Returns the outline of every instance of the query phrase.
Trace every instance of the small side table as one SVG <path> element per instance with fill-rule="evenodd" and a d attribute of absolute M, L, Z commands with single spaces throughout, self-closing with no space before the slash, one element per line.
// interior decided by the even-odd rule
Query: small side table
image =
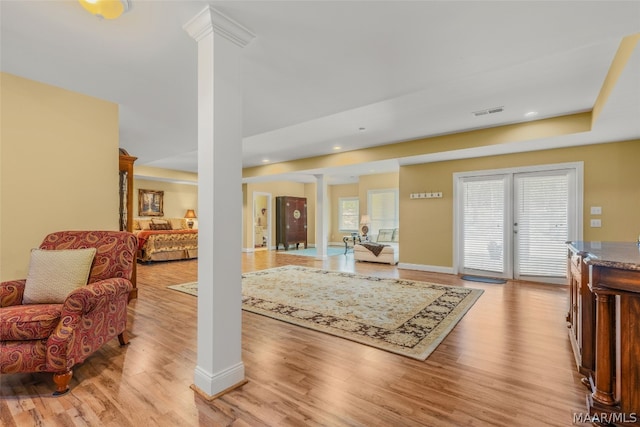
<path fill-rule="evenodd" d="M 361 243 L 362 243 L 362 237 L 359 235 L 355 233 L 351 234 L 353 235 L 343 237 L 343 241 L 345 245 L 345 254 L 346 256 L 349 246 L 348 248 L 348 243 L 351 241 L 355 247 L 356 242 Z M 365 238 L 364 236 L 365 240 L 366 242 L 366 236 Z"/>

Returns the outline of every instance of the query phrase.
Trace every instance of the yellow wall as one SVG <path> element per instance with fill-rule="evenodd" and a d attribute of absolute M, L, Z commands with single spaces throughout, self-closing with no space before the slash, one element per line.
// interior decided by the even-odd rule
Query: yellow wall
<path fill-rule="evenodd" d="M 351 184 L 333 185 L 329 186 L 330 194 L 330 223 L 328 237 L 329 242 L 338 243 L 342 243 L 342 238 L 349 233 L 340 232 L 339 227 L 339 199 L 349 197 L 359 197 L 359 184 L 355 183 L 356 184 Z M 362 215 L 362 207 L 360 207 L 360 215 Z"/>
<path fill-rule="evenodd" d="M 557 136 L 591 131 L 592 116 L 591 112 L 580 113 L 481 129 L 418 139 L 404 142 L 382 145 L 368 148 L 294 160 L 280 163 L 262 165 L 243 169 L 243 177 L 247 178 L 259 176 L 264 176 L 330 167 L 336 167 L 434 153 L 463 149 L 474 148 L 547 138 Z"/>
<path fill-rule="evenodd" d="M 372 190 L 393 189 L 399 188 L 399 173 L 388 173 L 386 174 L 379 174 L 365 175 L 360 177 L 359 182 L 360 215 L 368 214 L 368 191 Z"/>
<path fill-rule="evenodd" d="M 134 199 L 133 203 L 134 211 L 134 218 L 140 217 L 138 199 L 139 189 L 158 191 L 164 191 L 163 201 L 164 209 L 164 217 L 173 218 L 182 218 L 188 209 L 194 209 L 197 216 L 198 212 L 198 185 L 182 184 L 170 182 L 154 180 L 149 180 L 136 178 L 134 181 Z"/>
<path fill-rule="evenodd" d="M 253 223 L 249 221 L 249 216 L 252 212 L 252 199 L 253 198 L 249 199 L 248 190 L 248 184 L 244 183 L 241 185 L 242 191 L 242 228 L 241 226 L 242 234 L 242 246 L 243 250 L 251 247 L 252 241 L 249 233 L 253 233 Z M 248 242 L 248 246 L 244 243 Z"/>
<path fill-rule="evenodd" d="M 197 186 L 198 178 L 198 174 L 190 172 L 161 168 L 140 165 L 134 164 L 134 175 L 140 179 L 150 179 L 157 178 L 163 180 L 169 180 L 181 183 L 191 183 Z"/>
<path fill-rule="evenodd" d="M 38 246 L 47 233 L 67 229 L 118 229 L 118 105 L 5 73 L 0 73 L 0 120 L 2 124 L 0 132 L 0 280 L 23 278 L 27 275 L 30 249 Z"/>
<path fill-rule="evenodd" d="M 272 197 L 272 212 L 271 237 L 272 245 L 275 245 L 276 220 L 275 213 L 275 201 L 277 196 L 284 196 L 307 197 L 307 205 L 308 243 L 314 245 L 316 228 L 316 183 L 305 184 L 283 181 L 255 183 L 244 184 L 242 189 L 247 199 L 243 205 L 243 234 L 243 248 L 251 248 L 253 243 L 252 239 L 253 231 L 253 192 L 271 193 Z M 361 214 L 365 212 L 367 201 L 367 191 L 377 189 L 398 188 L 398 174 L 394 173 L 362 176 L 359 184 L 337 185 L 329 185 L 328 190 L 329 212 L 330 212 L 328 240 L 333 243 L 341 243 L 344 234 L 337 229 L 338 207 L 338 198 L 343 197 L 359 197 Z"/>
<path fill-rule="evenodd" d="M 412 232 L 402 232 L 400 263 L 453 267 L 453 174 L 459 172 L 584 161 L 584 240 L 634 241 L 640 232 L 640 168 L 637 163 L 640 158 L 640 140 L 630 141 L 479 158 L 405 166 L 400 168 L 400 228 Z M 590 206 L 602 206 L 603 215 L 593 217 L 602 219 L 602 228 L 589 228 Z M 443 191 L 443 199 L 409 199 L 409 193 L 428 191 Z"/>
<path fill-rule="evenodd" d="M 341 243 L 343 237 L 349 234 L 340 231 L 338 226 L 339 204 L 339 199 L 345 197 L 359 197 L 359 208 L 360 216 L 368 213 L 368 192 L 371 190 L 377 190 L 394 188 L 399 188 L 399 173 L 387 173 L 385 174 L 373 174 L 360 176 L 358 184 L 330 185 L 330 213 L 331 221 L 329 230 L 329 242 L 336 243 Z"/>
<path fill-rule="evenodd" d="M 276 196 L 283 196 L 307 197 L 308 205 L 307 213 L 308 217 L 308 228 L 310 223 L 310 209 L 309 204 L 311 196 L 315 201 L 315 192 L 311 195 L 307 194 L 309 190 L 305 184 L 285 181 L 276 181 L 272 182 L 252 183 L 243 184 L 243 242 L 242 246 L 245 250 L 253 248 L 253 238 L 254 234 L 253 225 L 253 196 L 254 192 L 267 193 L 271 194 L 271 245 L 275 246 L 276 241 L 275 210 Z M 308 231 L 308 243 L 315 242 L 314 235 Z M 315 184 L 312 184 L 315 188 Z"/>
<path fill-rule="evenodd" d="M 305 195 L 303 196 L 307 198 L 307 237 L 309 245 L 315 245 L 316 221 L 316 202 L 317 194 L 316 187 L 317 187 L 315 183 L 306 183 L 304 186 Z"/>

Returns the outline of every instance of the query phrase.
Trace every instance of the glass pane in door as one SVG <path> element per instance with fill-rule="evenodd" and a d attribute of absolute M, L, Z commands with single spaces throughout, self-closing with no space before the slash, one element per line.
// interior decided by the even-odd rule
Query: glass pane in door
<path fill-rule="evenodd" d="M 515 220 L 514 224 L 516 261 L 515 266 L 516 279 L 521 276 L 564 277 L 566 273 L 566 243 L 569 239 L 568 229 L 569 209 L 569 178 L 566 171 L 555 171 L 544 173 L 515 174 Z"/>
<path fill-rule="evenodd" d="M 463 189 L 463 265 L 465 271 L 473 270 L 503 274 L 505 270 L 505 182 L 503 176 L 478 179 L 465 179 L 462 185 Z"/>

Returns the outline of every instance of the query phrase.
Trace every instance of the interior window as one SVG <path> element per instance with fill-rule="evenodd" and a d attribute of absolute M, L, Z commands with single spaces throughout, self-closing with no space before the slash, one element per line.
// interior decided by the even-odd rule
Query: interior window
<path fill-rule="evenodd" d="M 345 198 L 339 198 L 339 217 L 338 222 L 340 231 L 353 232 L 358 230 L 359 212 L 359 198 L 355 197 L 349 197 Z"/>
<path fill-rule="evenodd" d="M 377 235 L 380 229 L 394 229 L 399 227 L 399 194 L 398 189 L 386 189 L 382 190 L 368 190 L 368 212 L 371 221 L 370 230 L 370 234 Z"/>

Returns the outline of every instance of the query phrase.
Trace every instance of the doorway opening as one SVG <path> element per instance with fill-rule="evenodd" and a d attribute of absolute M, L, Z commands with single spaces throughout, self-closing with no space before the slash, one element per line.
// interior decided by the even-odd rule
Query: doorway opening
<path fill-rule="evenodd" d="M 271 245 L 271 194 L 267 193 L 259 193 L 255 192 L 253 196 L 253 201 L 254 233 L 253 246 L 254 250 L 267 250 Z"/>
<path fill-rule="evenodd" d="M 454 261 L 456 272 L 494 278 L 529 280 L 551 283 L 566 283 L 566 241 L 582 239 L 582 163 L 555 165 L 545 165 L 522 168 L 472 172 L 455 174 L 455 250 Z"/>

